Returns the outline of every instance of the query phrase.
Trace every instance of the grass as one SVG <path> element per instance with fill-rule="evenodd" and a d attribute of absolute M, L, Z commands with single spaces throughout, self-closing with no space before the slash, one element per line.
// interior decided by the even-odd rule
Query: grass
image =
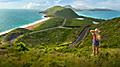
<path fill-rule="evenodd" d="M 100 48 L 100 52 L 98 55 L 92 56 L 91 57 L 92 49 L 91 34 L 89 33 L 88 35 L 82 42 L 77 48 L 69 48 L 68 46 L 70 42 L 74 41 L 77 36 L 84 27 L 76 28 L 70 28 L 72 29 L 66 28 L 56 28 L 54 29 L 41 32 L 37 32 L 33 34 L 30 34 L 31 32 L 28 34 L 23 35 L 17 38 L 14 45 L 12 46 L 0 46 L 0 47 L 4 48 L 3 47 L 6 49 L 0 49 L 0 67 L 119 67 L 120 65 L 120 47 L 119 43 L 120 39 L 119 35 L 120 29 L 120 18 L 114 18 L 116 19 L 109 20 L 99 25 L 93 25 L 92 24 L 91 29 L 98 28 L 103 32 L 101 32 L 102 38 Z M 75 26 L 80 22 L 76 20 L 74 21 L 76 22 L 72 21 L 73 23 L 68 22 L 67 25 L 73 25 Z M 49 25 L 46 25 L 42 27 L 44 28 L 37 28 L 36 30 L 38 31 L 42 29 L 47 29 Z M 55 26 L 57 26 L 56 24 Z"/>
<path fill-rule="evenodd" d="M 50 19 L 44 22 L 46 23 L 43 24 L 38 26 L 33 30 L 41 30 L 50 28 L 57 27 L 61 25 L 62 25 L 62 24 L 64 20 L 63 18 L 52 18 Z"/>
<path fill-rule="evenodd" d="M 50 45 L 54 45 L 52 44 L 57 45 L 67 42 L 73 42 L 77 36 L 82 30 L 84 28 L 80 27 L 82 28 L 76 28 L 72 29 L 66 28 L 56 28 L 54 29 L 41 32 L 37 32 L 32 34 L 28 34 L 20 37 L 16 39 L 15 43 L 20 42 L 22 42 L 26 44 L 34 46 L 37 45 L 48 45 L 46 44 Z"/>
<path fill-rule="evenodd" d="M 41 46 L 39 45 L 38 47 L 34 48 L 28 48 L 31 50 L 27 51 L 20 51 L 20 52 L 14 49 L 15 50 L 11 49 L 9 49 L 14 51 L 12 51 L 7 54 L 0 55 L 0 63 L 1 61 L 0 66 L 3 67 L 3 66 L 10 67 L 17 67 L 15 66 L 20 67 L 119 67 L 120 59 L 119 61 L 120 57 L 120 52 L 119 54 L 120 49 L 118 48 L 111 49 L 109 48 L 103 49 L 105 48 L 101 48 L 100 54 L 95 56 L 90 56 L 92 51 L 91 50 L 91 46 L 87 46 L 82 48 L 73 48 L 71 49 L 66 46 L 67 45 L 61 46 L 56 46 L 52 47 L 54 46 L 49 47 L 45 46 Z"/>
<path fill-rule="evenodd" d="M 101 24 L 96 26 L 92 26 L 92 29 L 97 28 L 98 28 L 102 31 L 101 32 L 100 34 L 102 35 L 101 46 L 101 47 L 114 48 L 120 48 L 119 42 L 120 40 L 120 36 L 119 38 L 120 34 L 119 35 L 120 31 L 120 27 L 119 29 L 120 25 L 119 18 L 114 18 L 116 19 L 109 20 L 104 23 Z M 87 38 L 85 38 L 85 41 L 84 39 L 82 45 L 90 45 L 91 39 L 91 35 L 90 32 Z"/>
<path fill-rule="evenodd" d="M 11 40 L 16 38 L 21 35 L 32 32 L 32 31 L 22 28 L 18 28 L 16 29 L 11 31 L 7 34 L 4 36 L 2 36 L 2 38 L 1 42 L 7 44 L 8 43 L 9 44 Z"/>
<path fill-rule="evenodd" d="M 84 28 L 85 25 L 89 25 L 93 24 L 92 21 L 88 20 L 82 20 L 74 19 L 70 19 L 72 20 L 67 20 L 65 25 L 63 26 L 72 26 L 70 27 L 74 26 L 72 27 L 77 26 L 83 26 Z"/>
<path fill-rule="evenodd" d="M 72 9 L 68 8 L 65 8 L 61 10 L 56 12 L 55 15 L 55 17 L 60 17 L 69 19 L 78 18 L 80 16 L 76 14 Z"/>
<path fill-rule="evenodd" d="M 63 7 L 61 6 L 56 6 L 49 8 L 46 10 L 42 12 L 48 17 L 56 17 L 69 18 L 78 18 L 79 17 L 72 9 Z"/>
<path fill-rule="evenodd" d="M 48 16 L 54 16 L 54 15 L 56 12 L 61 10 L 65 8 L 63 7 L 59 6 L 56 6 L 49 8 L 46 10 L 42 12 L 44 13 Z"/>

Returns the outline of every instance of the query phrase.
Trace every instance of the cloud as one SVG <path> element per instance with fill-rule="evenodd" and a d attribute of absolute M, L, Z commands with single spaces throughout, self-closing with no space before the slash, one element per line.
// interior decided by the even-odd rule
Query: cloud
<path fill-rule="evenodd" d="M 120 7 L 120 0 L 74 0 L 74 1 L 71 5 L 75 7 L 76 8 L 82 9 L 93 8 L 108 8 L 118 10 L 120 10 L 119 5 Z"/>
<path fill-rule="evenodd" d="M 32 9 L 41 5 L 37 3 L 33 3 L 31 2 L 29 3 L 24 5 L 23 8 L 28 9 Z"/>
<path fill-rule="evenodd" d="M 109 1 L 103 2 L 98 3 L 98 6 L 108 8 L 118 10 L 120 10 L 119 5 L 120 7 L 120 1 L 118 0 L 113 0 L 115 1 L 110 0 Z"/>
<path fill-rule="evenodd" d="M 12 2 L 19 1 L 23 1 L 21 0 L 0 0 L 0 2 Z"/>
<path fill-rule="evenodd" d="M 63 0 L 35 0 L 32 2 L 26 3 L 23 7 L 23 8 L 28 9 L 45 9 L 55 5 L 60 5 L 60 2 Z"/>
<path fill-rule="evenodd" d="M 76 8 L 79 9 L 84 9 L 93 8 L 93 6 L 89 5 L 91 4 L 86 1 L 88 0 L 75 0 L 71 5 Z"/>
<path fill-rule="evenodd" d="M 120 0 L 0 0 L 0 5 L 1 3 L 0 8 L 17 8 L 32 9 L 42 9 L 40 10 L 46 9 L 52 6 L 59 5 L 71 5 L 76 8 L 82 9 L 95 8 L 109 8 L 117 10 L 120 10 L 119 5 L 120 7 Z"/>

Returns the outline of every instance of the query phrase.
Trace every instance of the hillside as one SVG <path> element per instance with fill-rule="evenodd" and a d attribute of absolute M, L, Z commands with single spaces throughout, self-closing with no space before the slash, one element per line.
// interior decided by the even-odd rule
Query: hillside
<path fill-rule="evenodd" d="M 15 40 L 15 43 L 23 42 L 24 43 L 27 45 L 31 46 L 35 46 L 38 45 L 36 46 L 42 45 L 46 46 L 53 45 L 59 45 L 64 43 L 68 44 L 72 42 L 74 39 L 75 41 L 76 36 L 79 34 L 82 29 L 82 28 L 75 29 L 67 28 L 51 28 L 53 29 L 49 29 L 44 31 L 40 31 L 34 32 L 24 36 L 20 37 Z"/>
<path fill-rule="evenodd" d="M 79 17 L 72 9 L 63 7 L 61 6 L 55 6 L 50 8 L 49 8 L 46 10 L 42 12 L 43 14 L 44 12 L 45 16 L 50 17 L 57 17 L 68 18 L 72 17 L 70 18 L 78 18 Z"/>
<path fill-rule="evenodd" d="M 73 16 L 74 14 L 73 10 L 72 13 L 73 11 L 72 19 L 67 19 L 65 20 L 63 16 L 67 17 L 67 13 L 65 12 L 66 10 L 60 7 L 59 6 L 60 10 L 55 13 L 58 14 L 57 17 L 54 17 L 46 21 L 43 24 L 37 25 L 37 27 L 32 30 L 22 29 L 17 29 L 10 32 L 4 36 L 2 36 L 1 35 L 0 40 L 6 44 L 2 45 L 4 44 L 0 44 L 0 67 L 119 67 L 120 65 L 120 43 L 119 45 L 120 37 L 120 18 L 116 18 L 109 20 L 104 20 L 96 19 L 92 18 L 82 17 L 83 19 L 81 20 L 77 19 Z M 89 33 L 89 29 L 96 29 L 94 28 L 99 28 L 101 31 L 102 38 L 100 48 L 100 52 L 98 55 L 92 56 L 91 57 L 92 49 L 92 45 L 91 38 L 92 38 L 91 34 L 86 32 L 87 30 Z M 75 42 L 77 42 L 75 41 L 79 41 L 76 47 L 70 47 L 68 46 Z M 101 23 L 97 25 L 92 24 L 93 21 L 98 21 Z M 66 11 L 70 14 L 72 9 L 66 9 L 70 11 Z M 78 36 L 83 37 L 82 40 Z M 61 14 L 61 12 L 66 13 L 66 14 Z M 55 9 L 51 9 L 50 11 L 53 10 Z M 65 23 L 64 25 L 62 24 Z M 7 44 L 5 43 L 8 42 Z M 12 45 L 11 43 L 12 41 Z"/>
<path fill-rule="evenodd" d="M 34 27 L 34 30 L 41 30 L 51 28 L 61 26 L 64 20 L 63 18 L 59 18 L 55 17 L 56 18 L 52 18 L 44 22 L 46 23 L 38 25 L 35 29 Z"/>
<path fill-rule="evenodd" d="M 59 11 L 58 10 L 55 14 L 56 17 L 69 18 L 67 19 L 75 18 L 79 18 L 79 14 L 78 16 L 73 10 L 69 8 L 64 8 L 66 9 L 63 9 Z"/>
<path fill-rule="evenodd" d="M 71 19 L 67 20 L 64 26 L 67 27 L 83 27 L 88 25 L 92 25 L 93 23 L 92 22 L 94 21 L 84 18 L 83 20 L 75 19 Z"/>
<path fill-rule="evenodd" d="M 58 6 L 54 6 L 50 8 L 49 8 L 42 12 L 43 13 L 47 15 L 45 16 L 54 16 L 54 15 L 56 12 L 61 10 L 65 8 L 64 7 Z"/>
<path fill-rule="evenodd" d="M 32 32 L 31 31 L 23 28 L 19 28 L 15 29 L 10 32 L 4 36 L 0 37 L 2 38 L 1 43 L 3 44 L 7 44 L 8 42 L 8 44 L 13 40 L 20 36 L 21 35 L 28 33 Z"/>
<path fill-rule="evenodd" d="M 120 40 L 120 36 L 119 38 L 120 34 L 119 36 L 120 27 L 119 29 L 120 25 L 120 18 L 114 18 L 114 19 L 106 21 L 107 22 L 100 24 L 101 25 L 97 26 L 97 28 L 98 28 L 102 31 L 101 34 L 103 38 L 101 42 L 101 47 L 114 48 L 120 48 L 119 42 Z M 89 45 L 91 44 L 87 44 L 91 42 L 90 40 L 91 36 L 90 33 L 87 38 L 84 40 L 83 44 L 85 44 Z M 91 28 L 96 28 L 96 27 L 95 25 L 94 27 Z"/>

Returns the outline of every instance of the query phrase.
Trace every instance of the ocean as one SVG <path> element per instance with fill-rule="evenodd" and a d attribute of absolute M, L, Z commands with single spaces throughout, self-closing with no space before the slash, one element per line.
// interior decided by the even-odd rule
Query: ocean
<path fill-rule="evenodd" d="M 0 32 L 6 31 L 11 29 L 16 28 L 23 25 L 29 24 L 35 21 L 39 20 L 43 18 L 42 14 L 39 14 L 39 11 L 35 10 L 31 10 L 17 9 L 0 9 Z"/>
<path fill-rule="evenodd" d="M 120 17 L 120 11 L 77 11 L 79 12 L 75 12 L 79 15 L 95 18 L 100 19 L 105 19 L 106 20 L 111 19 L 116 17 Z"/>
<path fill-rule="evenodd" d="M 0 9 L 0 32 L 2 32 L 15 28 L 17 28 L 24 25 L 32 23 L 43 18 L 43 15 L 38 13 L 41 11 L 34 10 L 30 10 L 16 9 Z M 90 17 L 102 19 L 110 19 L 116 17 L 120 17 L 120 12 L 116 11 L 81 11 L 77 12 L 77 14 Z"/>

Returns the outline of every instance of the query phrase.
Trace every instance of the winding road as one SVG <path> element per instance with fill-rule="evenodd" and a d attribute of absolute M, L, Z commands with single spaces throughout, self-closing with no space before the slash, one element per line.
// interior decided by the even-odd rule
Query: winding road
<path fill-rule="evenodd" d="M 42 32 L 55 29 L 61 28 L 66 29 L 73 29 L 71 28 L 59 26 L 57 27 L 55 27 L 46 29 L 33 32 L 32 32 L 28 34 L 33 34 Z"/>
<path fill-rule="evenodd" d="M 69 46 L 69 47 L 73 47 L 78 45 L 78 43 L 80 43 L 87 35 L 89 31 L 90 27 L 86 26 L 81 32 L 78 37 L 77 37 L 75 41 L 72 42 Z"/>

